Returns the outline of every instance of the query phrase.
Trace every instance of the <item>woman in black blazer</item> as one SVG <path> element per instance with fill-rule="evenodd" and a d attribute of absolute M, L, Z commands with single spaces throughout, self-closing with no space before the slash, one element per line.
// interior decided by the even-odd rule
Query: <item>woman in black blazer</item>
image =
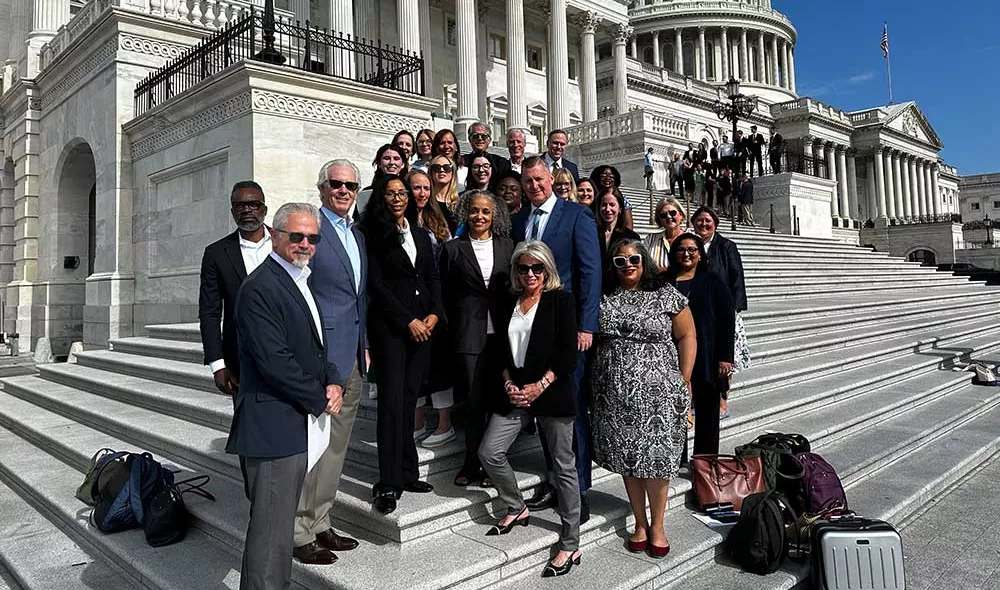
<path fill-rule="evenodd" d="M 466 455 L 461 469 L 454 480 L 455 485 L 464 487 L 475 481 L 486 487 L 492 484 L 479 461 L 478 452 L 487 418 L 484 402 L 485 391 L 499 382 L 500 365 L 496 360 L 502 350 L 498 343 L 501 337 L 495 328 L 501 315 L 510 311 L 502 302 L 509 302 L 510 260 L 514 247 L 510 237 L 510 218 L 506 204 L 485 190 L 467 191 L 460 199 L 456 211 L 459 221 L 466 229 L 462 236 L 444 244 L 440 260 L 440 274 L 445 307 L 457 359 L 458 377 L 455 382 L 456 389 L 466 397 Z"/>
<path fill-rule="evenodd" d="M 404 179 L 393 176 L 376 185 L 364 212 L 362 224 L 365 233 L 369 268 L 368 291 L 371 297 L 367 325 L 373 363 L 376 367 L 379 396 L 377 407 L 377 436 L 380 477 L 373 489 L 373 504 L 376 509 L 386 514 L 395 510 L 397 500 L 404 491 L 424 493 L 432 491 L 431 485 L 418 480 L 418 461 L 412 430 L 416 400 L 430 367 L 431 353 L 430 338 L 438 323 L 444 317 L 439 278 L 429 235 L 416 225 L 414 201 Z"/>
<path fill-rule="evenodd" d="M 697 342 L 697 352 L 691 381 L 692 405 L 695 415 L 694 454 L 717 454 L 719 442 L 719 407 L 722 393 L 728 389 L 729 377 L 733 369 L 735 315 L 729 291 L 721 277 L 707 267 L 704 244 L 699 236 L 685 232 L 675 239 L 670 248 L 668 269 L 666 275 L 679 292 L 686 297 L 694 320 Z"/>
<path fill-rule="evenodd" d="M 557 510 L 562 522 L 559 550 L 543 571 L 543 577 L 564 575 L 579 561 L 580 495 L 573 441 L 576 407 L 575 372 L 577 360 L 576 321 L 575 302 L 571 294 L 562 290 L 552 253 L 542 241 L 529 241 L 520 243 L 514 250 L 511 267 L 516 273 L 512 289 L 518 297 L 498 318 L 497 332 L 505 339 L 503 376 L 505 391 L 491 394 L 489 401 L 492 414 L 479 450 L 479 456 L 507 508 L 507 513 L 486 535 L 508 534 L 516 526 L 528 525 L 528 511 L 513 471 L 508 463 L 507 452 L 524 426 L 536 418 L 551 453 L 558 499 Z"/>

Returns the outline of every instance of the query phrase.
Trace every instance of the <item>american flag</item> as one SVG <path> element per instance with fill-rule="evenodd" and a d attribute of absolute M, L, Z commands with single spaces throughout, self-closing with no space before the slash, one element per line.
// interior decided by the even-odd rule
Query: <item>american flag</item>
<path fill-rule="evenodd" d="M 883 52 L 884 58 L 888 58 L 889 54 L 889 45 L 887 27 L 887 23 L 884 23 L 883 33 L 881 40 L 881 48 Z"/>

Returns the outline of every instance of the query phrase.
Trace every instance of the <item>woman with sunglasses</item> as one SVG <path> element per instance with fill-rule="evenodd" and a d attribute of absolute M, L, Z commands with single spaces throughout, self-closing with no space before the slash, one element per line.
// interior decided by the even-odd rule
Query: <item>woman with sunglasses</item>
<path fill-rule="evenodd" d="M 644 243 L 653 261 L 661 272 L 667 270 L 669 263 L 670 246 L 676 238 L 684 232 L 685 213 L 679 202 L 672 198 L 664 198 L 659 201 L 655 210 L 655 223 L 662 231 L 650 234 L 644 239 Z"/>
<path fill-rule="evenodd" d="M 454 162 L 445 156 L 438 155 L 433 157 L 428 170 L 432 185 L 432 196 L 445 219 L 450 232 L 453 236 L 457 229 L 457 221 L 452 212 L 458 201 L 458 188 L 456 180 Z"/>
<path fill-rule="evenodd" d="M 562 524 L 557 553 L 543 571 L 543 577 L 561 576 L 570 572 L 572 566 L 580 563 L 579 540 L 580 495 L 574 448 L 574 426 L 577 409 L 574 374 L 577 362 L 577 328 L 575 302 L 571 294 L 562 290 L 552 251 L 542 241 L 524 241 L 515 248 L 510 262 L 513 271 L 512 290 L 518 299 L 497 320 L 496 330 L 503 342 L 503 389 L 489 395 L 489 405 L 492 413 L 478 454 L 508 511 L 486 534 L 490 536 L 508 534 L 516 526 L 528 526 L 529 515 L 515 475 L 507 459 L 507 452 L 522 429 L 535 419 L 545 438 L 552 456 L 558 500 L 557 509 Z"/>
<path fill-rule="evenodd" d="M 429 129 L 422 129 L 417 134 L 414 144 L 414 150 L 415 154 L 413 162 L 411 164 L 412 169 L 427 171 L 431 163 L 433 144 L 435 135 L 433 131 Z"/>
<path fill-rule="evenodd" d="M 600 165 L 593 170 L 590 176 L 590 180 L 596 186 L 596 200 L 604 195 L 611 192 L 617 192 L 621 196 L 619 189 L 621 182 L 621 176 L 619 172 L 615 167 L 608 165 Z M 633 229 L 632 204 L 622 196 L 623 208 L 623 223 L 629 230 Z"/>
<path fill-rule="evenodd" d="M 627 239 L 615 242 L 611 248 L 611 279 L 605 282 L 595 343 L 595 355 L 591 370 L 591 414 L 595 462 L 608 470 L 621 474 L 635 519 L 635 528 L 627 542 L 628 551 L 638 553 L 648 551 L 655 558 L 665 557 L 671 550 L 663 526 L 670 479 L 677 476 L 686 438 L 691 376 L 695 361 L 696 345 L 694 322 L 685 297 L 666 282 L 640 241 Z M 651 512 L 647 520 L 647 501 Z"/>
<path fill-rule="evenodd" d="M 457 139 L 453 131 L 449 129 L 441 129 L 435 136 L 432 146 L 432 156 L 443 156 L 447 158 L 452 162 L 454 169 L 457 194 L 465 190 L 465 184 L 469 170 L 464 164 Z"/>
<path fill-rule="evenodd" d="M 566 168 L 559 168 L 553 174 L 553 193 L 557 196 L 565 200 L 576 203 L 579 202 L 577 196 L 577 188 L 572 175 Z"/>
<path fill-rule="evenodd" d="M 373 489 L 373 504 L 375 509 L 385 514 L 392 512 L 403 492 L 427 493 L 433 490 L 432 485 L 419 480 L 417 453 L 412 431 L 416 401 L 430 366 L 431 358 L 431 338 L 443 313 L 440 284 L 429 234 L 416 226 L 416 205 L 404 180 L 396 176 L 386 178 L 374 187 L 372 197 L 365 209 L 361 225 L 364 232 L 369 265 L 369 294 L 368 333 L 373 363 L 378 366 L 377 443 L 379 463 L 379 478 Z"/>
<path fill-rule="evenodd" d="M 666 276 L 681 294 L 687 297 L 695 325 L 697 338 L 697 352 L 691 381 L 692 391 L 692 412 L 695 417 L 694 454 L 717 454 L 719 443 L 719 421 L 713 417 L 718 416 L 721 396 L 728 388 L 729 377 L 733 370 L 735 322 L 735 315 L 729 290 L 720 276 L 707 268 L 703 240 L 696 235 L 685 232 L 674 241 L 670 250 L 670 263 Z"/>

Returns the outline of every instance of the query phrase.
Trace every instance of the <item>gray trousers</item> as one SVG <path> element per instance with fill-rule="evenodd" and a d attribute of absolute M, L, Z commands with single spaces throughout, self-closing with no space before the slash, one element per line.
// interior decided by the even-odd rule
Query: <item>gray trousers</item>
<path fill-rule="evenodd" d="M 580 511 L 580 493 L 573 442 L 574 417 L 537 417 L 538 426 L 546 441 L 552 458 L 553 476 L 549 480 L 555 487 L 558 499 L 557 512 L 561 518 L 560 549 L 575 552 L 579 547 Z M 534 417 L 525 410 L 516 409 L 505 416 L 495 414 L 491 416 L 479 450 L 479 457 L 486 471 L 492 479 L 501 500 L 507 506 L 508 514 L 520 514 L 526 507 L 513 470 L 508 461 L 507 453 L 521 431 Z"/>
<path fill-rule="evenodd" d="M 297 500 L 300 494 L 307 466 L 307 453 L 274 459 L 246 457 L 247 482 L 250 495 L 250 517 L 242 561 L 240 590 L 287 590 L 291 584 L 293 526 Z"/>
<path fill-rule="evenodd" d="M 333 505 L 339 486 L 347 449 L 361 397 L 362 379 L 355 364 L 345 385 L 343 405 L 340 414 L 331 416 L 331 439 L 328 447 L 311 471 L 307 473 L 299 499 L 294 522 L 294 547 L 300 547 L 316 541 L 316 535 L 331 528 L 329 513 Z"/>

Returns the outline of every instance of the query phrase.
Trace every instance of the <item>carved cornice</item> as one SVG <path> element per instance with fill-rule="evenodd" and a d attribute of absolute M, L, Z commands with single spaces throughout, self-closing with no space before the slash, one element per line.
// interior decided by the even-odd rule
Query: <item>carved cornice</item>
<path fill-rule="evenodd" d="M 235 118 L 251 112 L 251 92 L 250 90 L 208 108 L 189 118 L 158 131 L 147 137 L 132 143 L 132 160 L 136 161 L 146 156 L 223 124 Z"/>
<path fill-rule="evenodd" d="M 360 129 L 394 133 L 400 129 L 418 128 L 426 126 L 427 121 L 413 117 L 409 117 L 322 101 L 258 90 L 253 90 L 253 108 L 256 110 L 308 120 L 328 123 Z"/>
<path fill-rule="evenodd" d="M 119 37 L 119 48 L 123 50 L 128 51 L 161 57 L 168 60 L 176 58 L 185 50 L 190 47 L 180 44 L 176 44 L 138 36 L 126 34 L 121 34 Z"/>
<path fill-rule="evenodd" d="M 601 19 L 598 12 L 593 11 L 583 11 L 570 18 L 574 24 L 582 30 L 582 33 L 595 33 L 601 23 Z"/>
<path fill-rule="evenodd" d="M 635 29 L 626 23 L 616 23 L 612 25 L 608 29 L 609 34 L 616 43 L 625 43 L 634 36 Z"/>
<path fill-rule="evenodd" d="M 101 69 L 113 61 L 118 48 L 118 39 L 111 38 L 92 52 L 90 56 L 67 72 L 52 88 L 44 92 L 43 99 L 43 106 L 48 107 L 58 103 L 65 94 L 93 72 Z"/>

